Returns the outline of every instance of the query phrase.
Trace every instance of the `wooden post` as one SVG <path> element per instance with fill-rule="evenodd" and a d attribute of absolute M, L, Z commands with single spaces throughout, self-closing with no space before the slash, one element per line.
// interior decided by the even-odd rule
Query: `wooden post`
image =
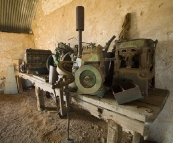
<path fill-rule="evenodd" d="M 17 74 L 16 78 L 18 90 L 19 93 L 22 93 L 23 91 L 22 80 Z"/>
<path fill-rule="evenodd" d="M 41 111 L 45 110 L 45 106 L 43 94 L 43 90 L 40 89 L 40 87 L 35 86 L 35 92 L 37 99 L 37 108 L 40 112 Z"/>
<path fill-rule="evenodd" d="M 108 119 L 108 132 L 107 139 L 107 143 L 121 143 L 122 137 L 122 127 L 116 123 L 112 120 Z"/>
<path fill-rule="evenodd" d="M 141 143 L 141 134 L 140 133 L 134 132 L 133 139 L 132 143 Z"/>

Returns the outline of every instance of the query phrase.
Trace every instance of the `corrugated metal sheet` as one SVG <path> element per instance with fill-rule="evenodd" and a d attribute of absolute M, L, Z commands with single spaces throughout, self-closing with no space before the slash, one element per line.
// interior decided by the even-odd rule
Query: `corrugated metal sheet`
<path fill-rule="evenodd" d="M 38 2 L 38 0 L 0 0 L 0 31 L 5 32 L 23 33 L 32 33 L 31 27 L 33 19 L 34 19 L 35 14 Z"/>

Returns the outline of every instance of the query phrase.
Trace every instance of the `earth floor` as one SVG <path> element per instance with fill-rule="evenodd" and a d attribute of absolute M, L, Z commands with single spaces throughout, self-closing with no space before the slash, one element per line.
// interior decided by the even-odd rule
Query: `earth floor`
<path fill-rule="evenodd" d="M 31 89 L 26 91 L 21 94 L 12 95 L 8 95 L 0 94 L 0 142 L 3 143 L 63 143 L 68 142 L 66 138 L 67 138 L 67 119 L 60 119 L 56 112 L 50 112 L 46 110 L 44 111 L 38 111 L 36 105 L 36 98 L 35 94 L 34 89 Z M 107 133 L 107 123 L 104 121 L 93 116 L 88 112 L 80 107 L 76 105 L 72 105 L 73 110 L 70 114 L 70 138 L 72 138 L 74 143 L 106 143 Z M 123 131 L 123 138 L 122 143 L 130 143 L 132 139 L 132 135 Z M 48 98 L 47 99 L 45 95 L 45 101 L 46 107 L 52 108 L 56 107 L 54 102 L 52 98 Z"/>

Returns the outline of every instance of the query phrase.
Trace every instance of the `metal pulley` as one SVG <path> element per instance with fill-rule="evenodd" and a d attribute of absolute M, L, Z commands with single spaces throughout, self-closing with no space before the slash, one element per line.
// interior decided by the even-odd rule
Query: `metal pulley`
<path fill-rule="evenodd" d="M 61 61 L 58 63 L 57 70 L 58 74 L 63 75 L 64 75 L 68 78 L 74 78 L 74 76 L 72 74 L 72 70 L 73 62 L 71 61 Z"/>
<path fill-rule="evenodd" d="M 103 76 L 99 70 L 98 68 L 93 65 L 83 65 L 76 71 L 75 76 L 75 81 L 78 88 L 82 93 L 91 94 L 97 92 L 102 86 L 103 81 L 104 83 Z"/>

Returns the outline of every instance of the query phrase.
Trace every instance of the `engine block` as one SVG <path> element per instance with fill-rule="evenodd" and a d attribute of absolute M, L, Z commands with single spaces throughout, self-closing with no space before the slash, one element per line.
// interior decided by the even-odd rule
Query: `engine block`
<path fill-rule="evenodd" d="M 25 52 L 23 61 L 21 65 L 20 66 L 20 72 L 22 72 L 32 74 L 36 74 L 36 72 L 39 74 L 48 74 L 48 69 L 46 67 L 46 61 L 48 57 L 52 54 L 50 50 L 33 49 L 26 49 Z"/>

